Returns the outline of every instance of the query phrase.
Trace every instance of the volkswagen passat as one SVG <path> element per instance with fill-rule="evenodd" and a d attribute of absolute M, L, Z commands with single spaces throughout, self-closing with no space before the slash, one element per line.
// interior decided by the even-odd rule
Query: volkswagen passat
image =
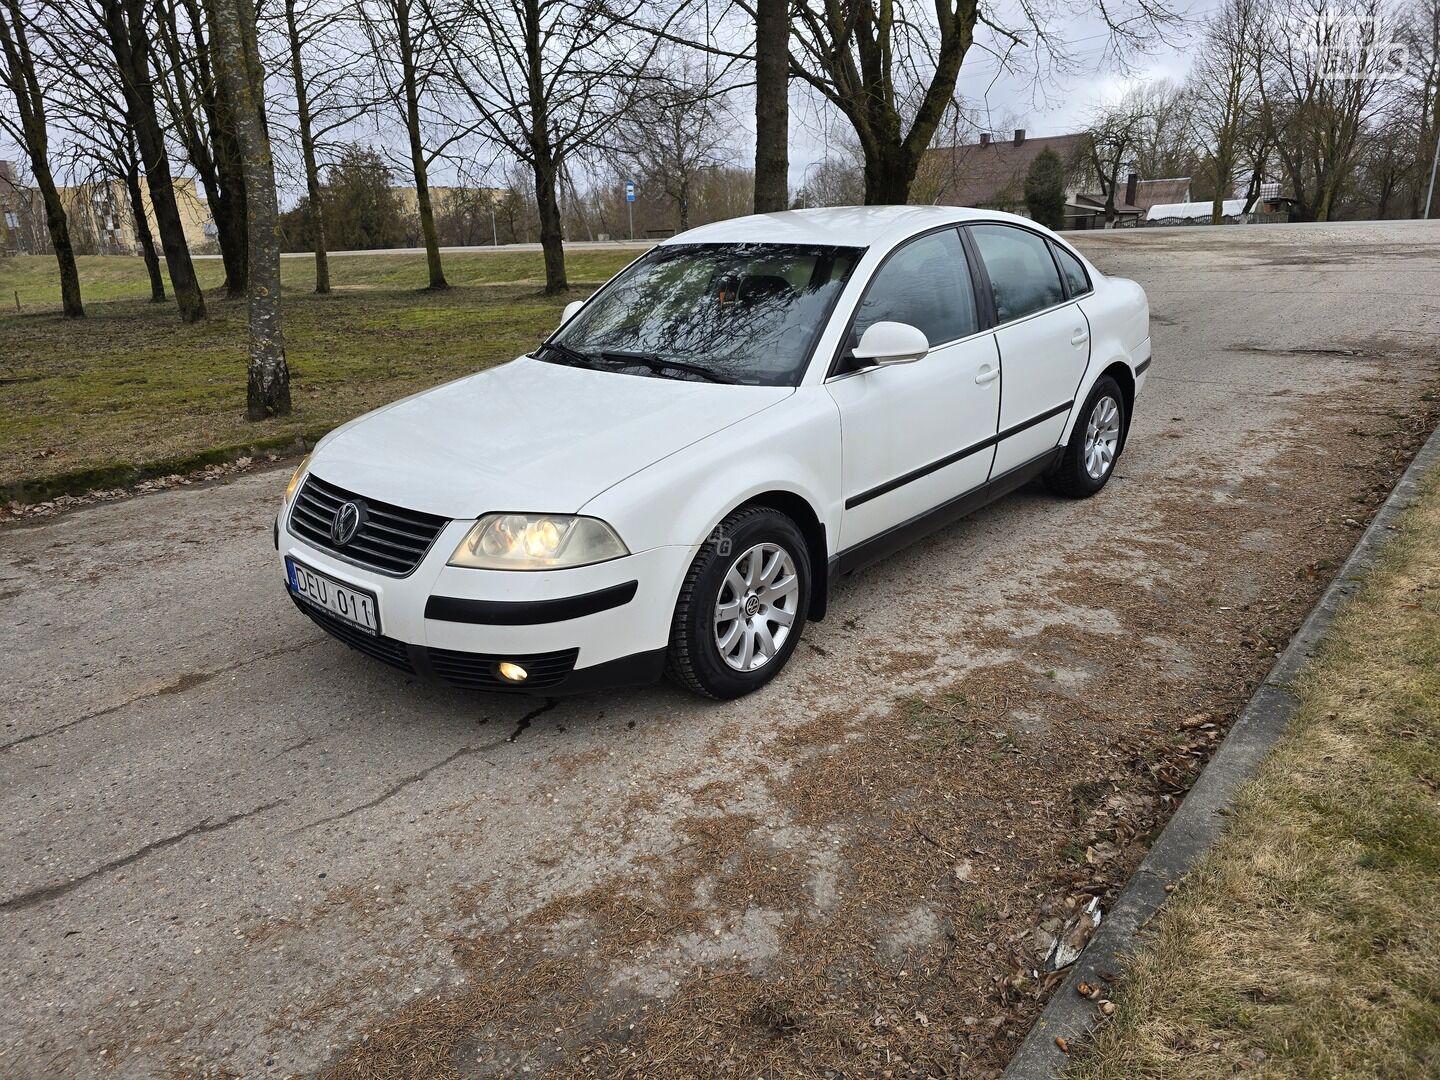
<path fill-rule="evenodd" d="M 808 620 L 823 618 L 831 582 L 1036 477 L 1071 498 L 1096 494 L 1111 476 L 1151 361 L 1147 298 L 1135 282 L 1103 275 L 1062 239 L 1022 217 L 947 207 L 879 207 L 792 211 L 707 225 L 665 241 L 622 271 L 588 300 L 567 306 L 560 328 L 531 354 L 383 407 L 328 434 L 292 477 L 275 529 L 289 590 L 299 608 L 338 639 L 396 667 L 463 687 L 552 693 L 651 681 L 665 671 L 697 693 L 729 699 L 759 688 L 787 663 Z"/>

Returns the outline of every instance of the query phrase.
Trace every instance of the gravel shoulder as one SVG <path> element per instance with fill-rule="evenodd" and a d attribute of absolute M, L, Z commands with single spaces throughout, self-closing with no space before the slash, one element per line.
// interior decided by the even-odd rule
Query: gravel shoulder
<path fill-rule="evenodd" d="M 1045 997 L 1038 957 L 1080 903 L 1112 893 L 1320 591 L 1436 416 L 1440 228 L 1406 223 L 1079 235 L 1078 242 L 1102 268 L 1145 283 L 1154 310 L 1155 367 L 1116 480 L 1098 500 L 1070 504 L 1027 490 L 845 583 L 785 674 L 759 695 L 719 708 L 665 687 L 553 702 L 477 697 L 411 683 L 322 637 L 290 611 L 273 564 L 268 530 L 282 476 L 274 471 L 102 505 L 0 531 L 0 807 L 6 815 L 0 896 L 7 1009 L 0 1073 L 19 1075 L 468 1076 L 560 1075 L 824 1075 L 827 1068 L 894 1077 L 997 1072 Z"/>

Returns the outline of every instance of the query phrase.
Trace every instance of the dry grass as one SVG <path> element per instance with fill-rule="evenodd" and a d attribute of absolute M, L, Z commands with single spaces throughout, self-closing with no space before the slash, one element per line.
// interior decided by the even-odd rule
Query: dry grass
<path fill-rule="evenodd" d="M 24 313 L 0 306 L 0 491 L 25 498 L 127 484 L 143 475 L 194 469 L 254 447 L 265 451 L 308 440 L 362 412 L 420 389 L 508 360 L 534 347 L 555 324 L 564 302 L 584 295 L 636 255 L 632 249 L 578 252 L 571 256 L 572 296 L 547 297 L 539 290 L 540 253 L 483 253 L 449 257 L 446 270 L 455 286 L 443 293 L 421 292 L 423 257 L 407 255 L 348 256 L 335 259 L 336 292 L 323 298 L 308 291 L 310 259 L 285 259 L 285 329 L 295 412 L 284 418 L 252 423 L 245 421 L 245 303 L 207 295 L 209 318 L 196 326 L 180 325 L 172 304 L 150 304 L 141 260 L 98 256 L 80 259 L 88 318 L 68 321 L 26 296 L 48 296 L 54 277 L 54 260 L 20 256 L 0 261 L 0 298 L 20 291 Z M 206 285 L 219 285 L 219 263 L 200 263 Z"/>
<path fill-rule="evenodd" d="M 1230 827 L 1217 848 L 1157 919 L 1152 934 L 1121 980 L 1120 1010 L 1071 1068 L 1074 1080 L 1213 1077 L 1241 1072 L 1260 1078 L 1378 1077 L 1405 1080 L 1440 1077 L 1440 475 L 1432 475 L 1422 502 L 1408 513 L 1382 567 L 1337 621 L 1331 637 L 1299 687 L 1303 704 L 1290 730 L 1237 804 Z"/>

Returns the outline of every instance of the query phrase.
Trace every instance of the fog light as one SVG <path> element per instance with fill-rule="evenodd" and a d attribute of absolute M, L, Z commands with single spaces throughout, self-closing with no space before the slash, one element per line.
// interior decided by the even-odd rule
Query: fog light
<path fill-rule="evenodd" d="M 506 661 L 498 664 L 498 673 L 505 680 L 516 683 L 523 682 L 528 676 L 526 669 L 515 663 Z"/>

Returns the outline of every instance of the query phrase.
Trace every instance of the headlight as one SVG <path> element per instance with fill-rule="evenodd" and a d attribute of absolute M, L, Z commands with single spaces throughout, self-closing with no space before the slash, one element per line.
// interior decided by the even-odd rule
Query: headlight
<path fill-rule="evenodd" d="M 287 485 L 285 492 L 285 501 L 288 505 L 297 490 L 311 460 L 311 454 L 306 454 L 294 472 Z"/>
<path fill-rule="evenodd" d="M 493 513 L 480 518 L 459 545 L 449 560 L 450 565 L 474 568 L 510 570 L 539 570 L 580 566 L 604 561 L 630 554 L 612 527 L 597 519 L 577 516 L 510 513 Z"/>

